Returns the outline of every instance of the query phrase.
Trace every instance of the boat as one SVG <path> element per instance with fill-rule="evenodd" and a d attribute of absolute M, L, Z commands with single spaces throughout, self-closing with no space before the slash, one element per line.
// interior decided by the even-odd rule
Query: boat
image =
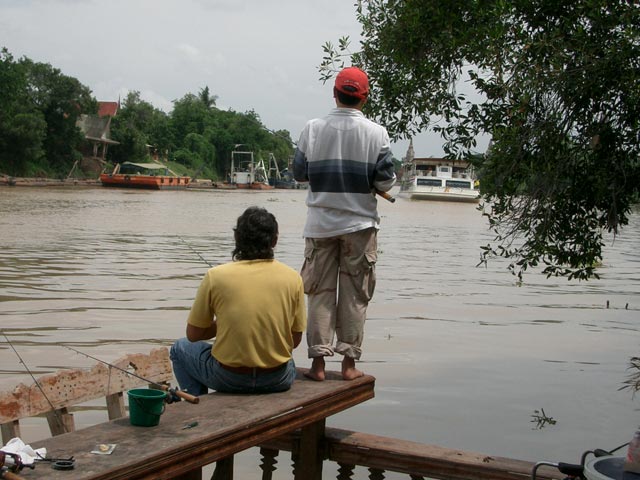
<path fill-rule="evenodd" d="M 270 153 L 269 162 L 269 184 L 273 186 L 277 189 L 298 189 L 302 188 L 301 184 L 295 180 L 292 172 L 287 167 L 280 171 L 277 161 L 272 153 Z"/>
<path fill-rule="evenodd" d="M 415 158 L 413 154 L 413 147 L 411 142 L 403 165 L 399 195 L 414 200 L 430 200 L 477 203 L 480 199 L 479 183 L 474 174 L 473 168 L 468 162 L 460 160 L 454 161 L 442 158 Z"/>
<path fill-rule="evenodd" d="M 416 170 L 402 179 L 399 195 L 408 197 L 415 200 L 433 200 L 467 202 L 479 202 L 480 194 L 477 188 L 478 182 L 470 174 L 466 172 L 464 167 L 460 167 L 447 163 L 438 163 L 429 170 Z"/>
<path fill-rule="evenodd" d="M 166 166 L 156 162 L 148 163 L 142 163 L 124 162 L 117 165 L 111 173 L 104 173 L 100 174 L 100 180 L 103 186 L 112 187 L 164 190 L 186 189 L 190 182 L 191 178 L 187 176 L 179 176 L 172 171 Z"/>
<path fill-rule="evenodd" d="M 299 183 L 293 178 L 293 174 L 286 169 L 284 169 L 279 176 L 275 177 L 270 177 L 269 182 L 272 185 L 277 189 L 300 189 L 301 187 Z"/>
<path fill-rule="evenodd" d="M 262 160 L 255 162 L 253 152 L 249 151 L 242 151 L 232 150 L 231 167 L 228 179 L 224 184 L 224 188 L 230 188 L 258 190 L 269 190 L 274 189 L 274 186 L 269 184 L 267 171 Z"/>

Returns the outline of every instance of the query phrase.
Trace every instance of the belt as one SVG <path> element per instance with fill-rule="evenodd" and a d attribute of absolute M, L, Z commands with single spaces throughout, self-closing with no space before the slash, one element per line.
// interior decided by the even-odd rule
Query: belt
<path fill-rule="evenodd" d="M 222 363 L 218 362 L 221 367 L 226 370 L 234 373 L 247 375 L 250 374 L 257 374 L 273 372 L 283 368 L 286 364 L 286 362 L 278 366 L 274 367 L 269 367 L 265 368 L 261 367 L 255 367 L 233 366 L 229 366 Z"/>

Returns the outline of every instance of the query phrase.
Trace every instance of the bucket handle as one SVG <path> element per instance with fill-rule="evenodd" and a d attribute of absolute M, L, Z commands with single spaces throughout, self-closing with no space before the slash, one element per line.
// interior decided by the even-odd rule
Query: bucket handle
<path fill-rule="evenodd" d="M 140 410 L 144 413 L 148 415 L 156 416 L 160 417 L 164 412 L 166 407 L 166 404 L 163 399 L 162 408 L 162 410 L 158 413 L 148 411 L 143 405 L 143 402 L 140 401 L 140 398 L 134 397 L 130 398 L 135 402 Z"/>

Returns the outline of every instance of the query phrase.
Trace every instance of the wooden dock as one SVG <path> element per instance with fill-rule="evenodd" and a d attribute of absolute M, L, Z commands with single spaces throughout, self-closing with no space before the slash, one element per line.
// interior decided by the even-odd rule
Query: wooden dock
<path fill-rule="evenodd" d="M 262 455 L 262 480 L 270 480 L 277 464 L 276 457 L 280 451 L 291 452 L 295 480 L 321 480 L 324 461 L 339 463 L 339 480 L 351 479 L 357 466 L 368 469 L 368 479 L 383 480 L 386 472 L 402 472 L 412 480 L 427 478 L 449 480 L 478 479 L 514 480 L 530 478 L 533 463 L 523 461 L 325 427 L 326 418 L 374 397 L 375 378 L 367 375 L 353 381 L 343 381 L 338 373 L 329 371 L 327 381 L 317 382 L 304 378 L 302 368 L 293 386 L 288 392 L 258 395 L 236 395 L 216 393 L 201 396 L 198 404 L 182 402 L 167 405 L 158 425 L 151 427 L 132 427 L 122 402 L 122 391 L 140 386 L 141 380 L 125 375 L 121 378 L 97 366 L 92 370 L 73 374 L 74 388 L 65 390 L 61 382 L 69 380 L 70 371 L 42 377 L 39 382 L 54 404 L 55 412 L 46 404 L 39 403 L 37 390 L 24 386 L 0 395 L 0 421 L 3 425 L 3 434 L 19 434 L 19 418 L 47 412 L 53 437 L 30 444 L 35 448 L 46 447 L 48 458 L 75 458 L 74 470 L 53 470 L 49 462 L 37 462 L 35 469 L 15 472 L 24 479 L 81 480 L 158 479 L 202 480 L 202 467 L 217 461 L 214 480 L 232 480 L 234 454 L 258 446 Z M 93 397 L 106 396 L 111 420 L 75 432 L 68 408 L 91 397 L 93 391 Z M 128 356 L 113 364 L 135 366 L 136 373 L 155 382 L 165 381 L 171 372 L 167 349 L 160 349 L 147 358 Z M 109 456 L 90 453 L 96 446 L 115 443 L 115 448 Z M 559 473 L 545 467 L 537 472 L 540 479 L 560 478 Z M 16 397 L 28 403 L 17 408 Z M 110 376 L 107 390 L 104 382 Z M 60 425 L 56 418 L 66 419 Z"/>

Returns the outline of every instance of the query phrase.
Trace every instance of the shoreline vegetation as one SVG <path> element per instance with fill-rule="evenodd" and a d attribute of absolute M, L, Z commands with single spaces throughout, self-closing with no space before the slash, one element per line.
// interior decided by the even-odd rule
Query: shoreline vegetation
<path fill-rule="evenodd" d="M 4 186 L 15 187 L 102 187 L 102 183 L 98 177 L 94 178 L 74 178 L 72 177 L 64 179 L 45 177 L 15 177 L 0 173 L 0 187 Z M 195 179 L 188 185 L 187 189 L 208 188 L 218 188 L 223 189 L 225 188 L 222 183 L 206 179 Z"/>

